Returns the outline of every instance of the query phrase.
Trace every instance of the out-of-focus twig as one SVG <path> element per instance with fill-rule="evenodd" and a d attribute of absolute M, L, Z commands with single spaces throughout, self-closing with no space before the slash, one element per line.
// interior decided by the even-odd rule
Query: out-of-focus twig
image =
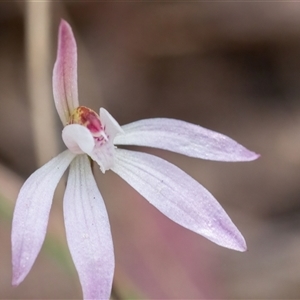
<path fill-rule="evenodd" d="M 28 0 L 26 4 L 26 8 L 25 12 L 26 18 L 26 48 L 28 95 L 30 100 L 31 110 L 32 126 L 38 166 L 43 164 L 58 153 L 58 148 L 57 135 L 55 123 L 54 109 L 52 97 L 51 81 L 51 70 L 49 62 L 51 46 L 50 45 L 50 9 L 51 1 L 43 1 L 35 2 Z"/>

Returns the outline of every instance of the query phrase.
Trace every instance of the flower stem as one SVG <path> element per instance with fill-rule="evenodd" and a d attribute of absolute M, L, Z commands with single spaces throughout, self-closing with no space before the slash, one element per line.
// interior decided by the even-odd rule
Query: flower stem
<path fill-rule="evenodd" d="M 51 20 L 50 13 L 51 1 L 47 1 L 43 0 L 38 2 L 28 0 L 26 4 L 26 49 L 28 98 L 29 96 L 34 143 L 38 166 L 42 165 L 59 152 L 58 151 L 57 133 L 56 130 L 51 85 L 51 70 L 49 58 L 51 57 L 50 52 L 52 49 L 50 41 L 50 24 Z"/>

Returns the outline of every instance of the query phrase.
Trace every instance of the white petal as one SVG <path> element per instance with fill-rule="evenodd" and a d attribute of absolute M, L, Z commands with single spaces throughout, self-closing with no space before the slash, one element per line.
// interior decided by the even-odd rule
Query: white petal
<path fill-rule="evenodd" d="M 260 156 L 255 154 L 225 135 L 215 132 L 197 125 L 174 119 L 157 118 L 155 119 L 147 119 L 138 121 L 122 126 L 126 134 L 116 136 L 114 143 L 117 145 L 133 145 L 153 147 L 171 151 L 198 158 L 220 161 L 252 161 Z"/>
<path fill-rule="evenodd" d="M 69 248 L 81 282 L 83 293 L 85 299 L 109 299 L 112 283 L 114 268 L 114 257 L 112 240 L 108 216 L 106 210 L 103 200 L 97 186 L 92 173 L 89 161 L 86 155 L 80 155 L 75 158 L 71 165 L 64 200 L 64 214 L 66 231 Z"/>
<path fill-rule="evenodd" d="M 57 110 L 63 124 L 66 125 L 72 112 L 78 105 L 77 69 L 77 48 L 75 39 L 71 27 L 66 21 L 62 20 L 59 27 L 58 43 L 57 56 L 53 72 L 53 91 L 55 103 Z"/>
<path fill-rule="evenodd" d="M 81 125 L 77 124 L 73 124 L 65 126 L 62 132 L 62 138 L 65 144 L 68 148 L 70 150 L 74 153 L 78 154 L 87 153 L 87 154 L 91 153 L 95 145 L 95 142 L 93 137 L 90 131 L 85 127 Z"/>
<path fill-rule="evenodd" d="M 96 142 L 96 144 L 92 152 L 88 153 L 93 160 L 97 162 L 98 166 L 99 165 L 102 172 L 105 173 L 105 171 L 111 169 L 114 163 L 114 160 L 115 148 L 111 140 L 109 140 L 103 144 L 99 143 Z"/>
<path fill-rule="evenodd" d="M 109 112 L 104 108 L 100 108 L 100 111 L 99 111 L 101 123 L 105 126 L 105 131 L 109 138 L 113 140 L 118 133 L 124 133 L 124 131 L 117 121 L 113 118 Z"/>
<path fill-rule="evenodd" d="M 202 186 L 187 174 L 175 166 L 162 159 L 148 154 L 132 151 L 116 149 L 115 160 L 115 164 L 112 170 L 120 176 L 141 194 L 145 198 L 159 210 L 173 221 L 205 237 L 219 245 L 240 251 L 246 251 L 246 244 L 244 238 L 215 198 Z"/>
<path fill-rule="evenodd" d="M 30 270 L 41 248 L 45 237 L 47 225 L 54 192 L 58 182 L 75 155 L 67 150 L 50 161 L 31 175 L 26 181 L 22 187 L 18 196 L 14 212 L 12 227 L 12 245 L 13 285 L 18 285 L 26 276 Z"/>

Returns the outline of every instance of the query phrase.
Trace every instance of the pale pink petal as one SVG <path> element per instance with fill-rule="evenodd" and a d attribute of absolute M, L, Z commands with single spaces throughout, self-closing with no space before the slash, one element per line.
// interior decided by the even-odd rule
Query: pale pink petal
<path fill-rule="evenodd" d="M 215 132 L 197 125 L 174 119 L 158 118 L 154 119 L 147 119 L 138 121 L 122 126 L 125 134 L 116 136 L 114 143 L 117 145 L 133 145 L 153 147 L 171 151 L 193 157 L 211 160 L 222 161 L 252 161 L 260 156 L 255 154 L 225 135 Z"/>
<path fill-rule="evenodd" d="M 36 171 L 26 180 L 19 193 L 14 212 L 12 227 L 12 256 L 13 274 L 12 285 L 18 285 L 24 279 L 30 270 L 40 250 L 44 240 L 51 206 L 54 192 L 58 182 L 75 155 L 68 150 L 66 150 L 53 159 Z"/>
<path fill-rule="evenodd" d="M 80 154 L 81 153 L 87 153 L 89 154 L 93 149 L 95 145 L 95 142 L 93 137 L 90 131 L 85 127 L 81 125 L 77 124 L 72 124 L 65 126 L 62 132 L 62 138 L 65 144 L 69 150 L 70 150 L 74 153 Z"/>
<path fill-rule="evenodd" d="M 58 113 L 63 124 L 66 125 L 69 119 L 70 114 L 78 105 L 77 67 L 77 48 L 75 39 L 71 27 L 66 21 L 62 20 L 59 27 L 57 58 L 54 66 L 53 75 L 53 90 L 55 105 Z"/>
<path fill-rule="evenodd" d="M 120 133 L 124 133 L 123 129 L 122 128 L 119 124 L 111 115 L 106 109 L 102 108 L 100 108 L 100 111 L 99 111 L 101 123 L 103 124 L 105 128 L 105 132 L 109 137 L 109 139 L 114 139 L 117 134 Z"/>
<path fill-rule="evenodd" d="M 239 251 L 246 251 L 246 244 L 244 238 L 215 198 L 202 186 L 196 181 L 177 167 L 160 158 L 144 153 L 126 150 L 116 149 L 115 164 L 112 170 L 125 180 L 145 198 L 159 210 L 173 221 L 205 237 L 219 245 Z"/>
<path fill-rule="evenodd" d="M 112 240 L 108 216 L 106 210 L 103 200 L 97 186 L 92 173 L 89 160 L 86 155 L 80 155 L 75 158 L 71 165 L 64 200 L 64 217 L 68 244 L 83 290 L 83 295 L 85 299 L 109 299 L 111 291 L 114 268 L 114 256 Z"/>

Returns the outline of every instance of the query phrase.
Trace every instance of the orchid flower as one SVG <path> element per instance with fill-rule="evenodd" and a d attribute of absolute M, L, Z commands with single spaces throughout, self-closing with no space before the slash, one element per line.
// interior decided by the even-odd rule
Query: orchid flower
<path fill-rule="evenodd" d="M 108 299 L 111 292 L 114 269 L 114 252 L 109 221 L 104 202 L 99 191 L 91 170 L 91 159 L 97 163 L 103 173 L 110 169 L 121 177 L 147 200 L 166 216 L 178 224 L 203 236 L 221 246 L 240 251 L 246 251 L 246 244 L 242 235 L 218 202 L 205 188 L 179 168 L 162 159 L 152 155 L 118 148 L 119 145 L 134 145 L 158 148 L 175 152 L 192 157 L 220 161 L 249 161 L 259 158 L 257 154 L 248 150 L 230 138 L 221 134 L 190 123 L 173 119 L 159 118 L 141 120 L 122 126 L 103 108 L 97 113 L 87 107 L 79 106 L 77 86 L 77 51 L 75 39 L 70 26 L 66 21 L 62 20 L 59 27 L 58 50 L 53 73 L 53 90 L 56 109 L 63 124 L 62 138 L 67 149 L 36 171 L 26 180 L 19 193 L 14 212 L 12 228 L 12 244 L 13 286 L 22 282 L 32 267 L 45 239 L 47 225 L 54 192 L 57 185 L 69 165 L 70 167 L 63 203 L 64 217 L 67 240 L 71 255 L 77 270 L 85 299 Z"/>

